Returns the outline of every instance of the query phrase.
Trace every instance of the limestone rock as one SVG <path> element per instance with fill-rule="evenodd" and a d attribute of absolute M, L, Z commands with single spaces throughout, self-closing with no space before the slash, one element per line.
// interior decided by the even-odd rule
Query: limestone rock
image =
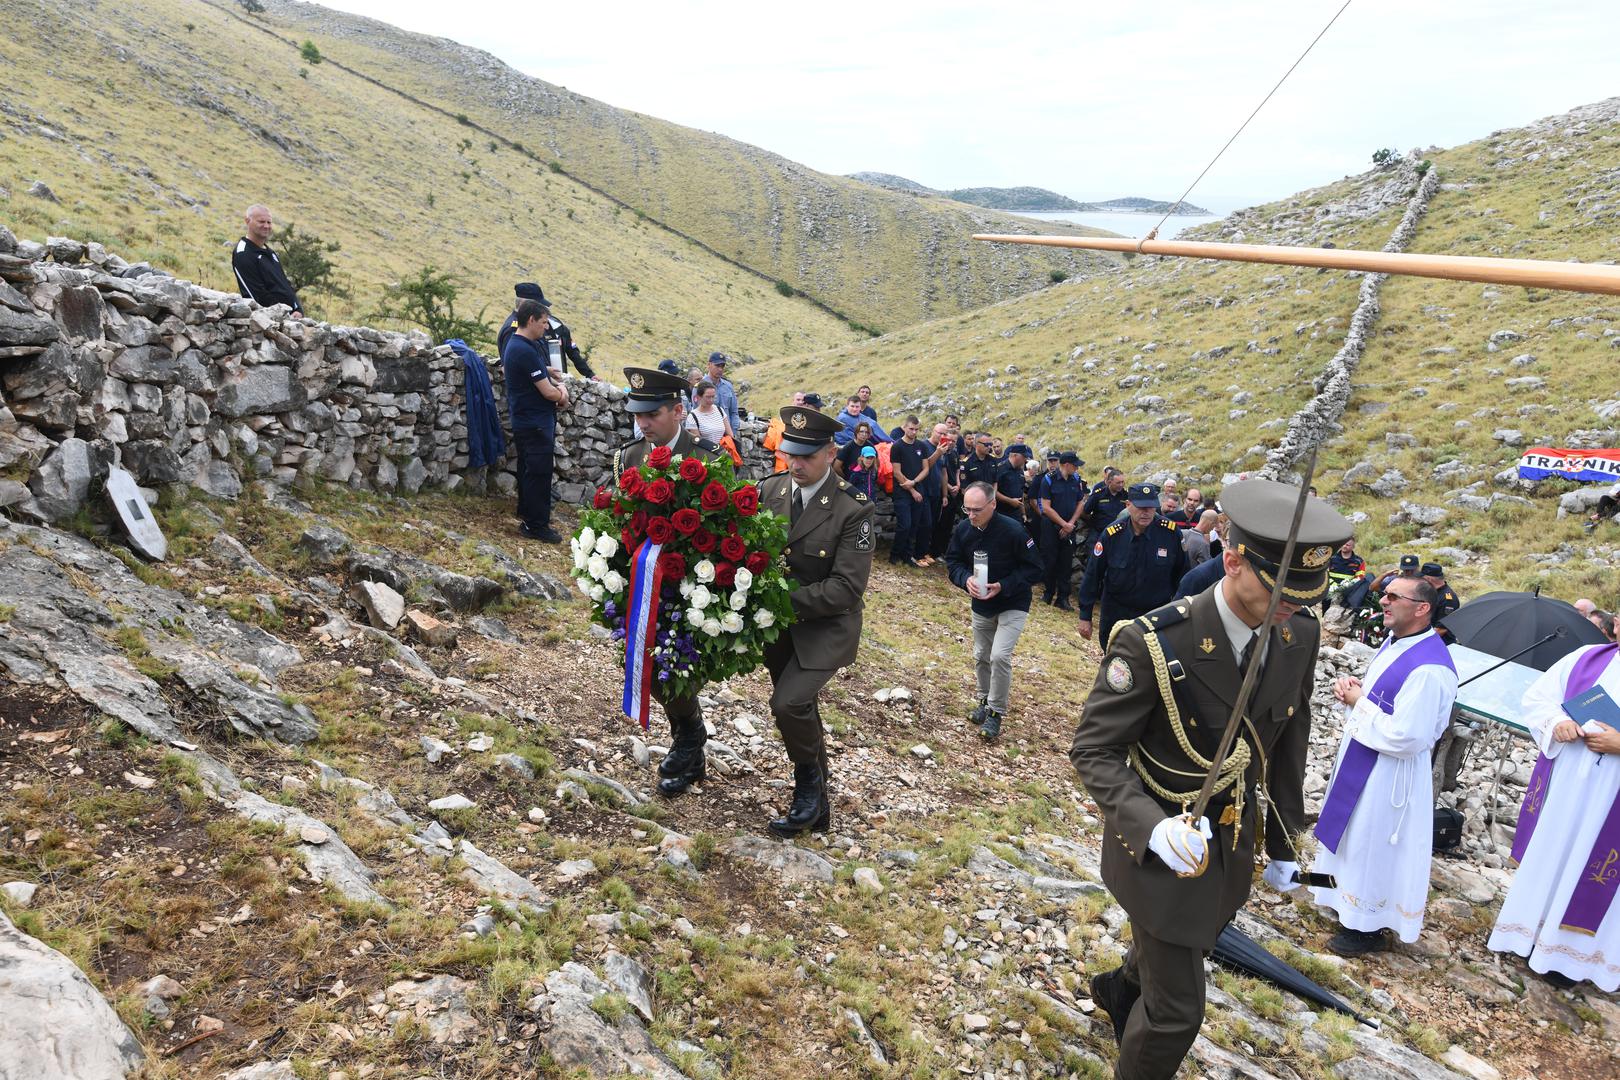
<path fill-rule="evenodd" d="M 7 1018 L 0 1026 L 0 1063 L 7 1075 L 30 1080 L 97 1080 L 121 1078 L 139 1065 L 144 1056 L 138 1042 L 89 979 L 62 954 L 20 931 L 0 912 L 0 1014 Z"/>
<path fill-rule="evenodd" d="M 351 591 L 351 595 L 365 610 L 372 625 L 380 630 L 391 630 L 398 625 L 405 613 L 405 602 L 403 597 L 392 588 L 379 582 L 363 581 L 356 584 Z"/>
<path fill-rule="evenodd" d="M 20 881 L 12 881 L 0 886 L 0 893 L 3 893 L 10 904 L 19 908 L 29 908 L 38 887 L 35 883 Z"/>
<path fill-rule="evenodd" d="M 592 1002 L 613 989 L 581 964 L 571 961 L 546 976 L 543 991 L 528 1001 L 526 1008 L 541 1022 L 540 1040 L 554 1061 L 564 1070 L 583 1069 L 592 1076 L 638 1075 L 658 1080 L 689 1080 L 652 1042 L 638 1017 L 628 1012 L 611 1025 L 592 1009 Z"/>
<path fill-rule="evenodd" d="M 457 636 L 455 628 L 422 611 L 414 609 L 407 611 L 405 618 L 413 635 L 419 640 L 430 647 L 449 648 L 456 644 Z"/>
<path fill-rule="evenodd" d="M 653 1019 L 653 1013 L 651 993 L 652 983 L 647 971 L 639 962 L 616 951 L 609 951 L 603 958 L 603 971 L 607 980 L 618 988 L 645 1021 L 650 1023 Z"/>
<path fill-rule="evenodd" d="M 283 412 L 303 407 L 307 399 L 307 393 L 290 368 L 278 365 L 261 365 L 243 370 L 221 385 L 215 397 L 214 408 L 221 416 L 234 417 Z"/>
<path fill-rule="evenodd" d="M 42 462 L 28 482 L 34 497 L 34 505 L 46 521 L 61 521 L 74 516 L 85 503 L 93 476 L 90 445 L 79 438 L 69 438 L 62 441 Z"/>
<path fill-rule="evenodd" d="M 732 856 L 750 860 L 778 873 L 785 884 L 792 885 L 817 884 L 830 884 L 834 879 L 834 867 L 825 857 L 795 845 L 771 840 L 761 836 L 741 835 L 723 841 L 719 846 L 722 851 Z"/>
<path fill-rule="evenodd" d="M 299 1080 L 290 1059 L 275 1062 L 265 1061 L 242 1067 L 223 1076 L 221 1080 Z"/>
<path fill-rule="evenodd" d="M 537 886 L 493 857 L 488 855 L 463 838 L 459 845 L 459 854 L 465 864 L 461 876 L 485 893 L 508 900 L 528 903 L 538 906 L 545 902 L 544 896 Z"/>
<path fill-rule="evenodd" d="M 314 524 L 305 529 L 296 544 L 299 548 L 321 563 L 331 563 L 340 555 L 348 551 L 351 545 L 348 536 L 340 530 L 321 524 Z"/>
<path fill-rule="evenodd" d="M 387 1022 L 393 1026 L 409 1016 L 425 1027 L 432 1042 L 441 1045 L 464 1045 L 478 1036 L 482 1027 L 470 1012 L 469 994 L 476 988 L 474 984 L 451 975 L 441 974 L 422 982 L 402 980 L 390 985 L 385 992 L 387 1003 L 395 1008 L 387 1014 Z"/>
<path fill-rule="evenodd" d="M 533 780 L 536 775 L 534 768 L 526 759 L 515 753 L 504 753 L 495 758 L 496 763 L 508 771 L 526 780 Z"/>
<path fill-rule="evenodd" d="M 428 805 L 429 809 L 436 811 L 452 811 L 467 810 L 475 808 L 477 803 L 460 793 L 457 793 L 430 801 Z"/>

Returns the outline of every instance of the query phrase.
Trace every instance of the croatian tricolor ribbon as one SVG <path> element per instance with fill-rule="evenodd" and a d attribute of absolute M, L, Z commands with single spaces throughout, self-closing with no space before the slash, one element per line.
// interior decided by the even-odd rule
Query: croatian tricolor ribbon
<path fill-rule="evenodd" d="M 648 731 L 650 725 L 650 705 L 653 670 L 652 652 L 656 639 L 658 607 L 662 576 L 659 561 L 662 545 L 644 540 L 632 558 L 628 590 L 629 604 L 626 615 L 625 676 L 622 709 L 627 716 Z"/>

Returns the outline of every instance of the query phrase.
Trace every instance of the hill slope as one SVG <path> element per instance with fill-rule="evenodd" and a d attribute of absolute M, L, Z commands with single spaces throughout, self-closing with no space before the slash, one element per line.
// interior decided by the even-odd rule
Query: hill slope
<path fill-rule="evenodd" d="M 1043 286 L 1054 268 L 1070 276 L 1117 264 L 1113 257 L 1092 253 L 986 251 L 968 239 L 975 230 L 1037 231 L 1031 223 L 991 211 L 910 198 L 812 169 L 751 145 L 617 108 L 517 72 L 485 52 L 308 4 L 271 0 L 259 25 L 276 34 L 291 57 L 299 40 L 311 39 L 329 59 L 465 118 L 496 135 L 522 142 L 539 157 L 630 207 L 869 326 L 887 329 L 967 309 Z"/>
<path fill-rule="evenodd" d="M 1127 269 L 809 357 L 778 359 L 755 373 L 756 386 L 775 395 L 812 387 L 833 398 L 866 381 L 878 392 L 879 417 L 892 424 L 900 411 L 961 412 L 964 423 L 1081 450 L 1090 477 L 1112 462 L 1139 476 L 1162 473 L 1210 483 L 1234 469 L 1258 469 L 1344 339 L 1361 275 L 1169 259 L 1137 259 Z M 1382 314 L 1356 376 L 1341 435 L 1326 444 L 1319 463 L 1319 486 L 1370 518 L 1361 528 L 1364 549 L 1382 560 L 1404 546 L 1442 554 L 1464 586 L 1546 584 L 1560 595 L 1613 595 L 1614 537 L 1587 539 L 1574 519 L 1554 519 L 1557 484 L 1544 484 L 1530 505 L 1499 500 L 1487 511 L 1463 496 L 1491 502 L 1493 475 L 1517 462 L 1518 444 L 1615 446 L 1620 393 L 1620 306 L 1611 298 L 1394 278 L 1382 288 Z M 1442 183 L 1408 250 L 1583 260 L 1612 259 L 1620 246 L 1620 100 L 1611 100 L 1431 156 Z M 1356 176 L 1192 230 L 1186 238 L 1378 249 L 1388 240 L 1418 180 L 1411 167 Z M 1436 526 L 1391 520 L 1401 499 L 1444 511 Z M 1375 495 L 1369 488 L 1388 469 L 1400 474 Z"/>

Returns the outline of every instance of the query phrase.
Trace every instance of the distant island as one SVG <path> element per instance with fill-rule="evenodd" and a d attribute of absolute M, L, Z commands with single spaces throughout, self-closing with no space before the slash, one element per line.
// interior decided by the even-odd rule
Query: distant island
<path fill-rule="evenodd" d="M 892 190 L 921 195 L 933 195 L 989 209 L 1014 212 L 1157 213 L 1174 213 L 1187 216 L 1213 216 L 1210 210 L 1188 203 L 1177 203 L 1174 210 L 1169 202 L 1139 197 L 1126 197 L 1100 202 L 1080 202 L 1046 189 L 1026 186 L 1007 188 L 982 187 L 946 190 L 934 189 L 900 176 L 878 172 L 849 173 L 850 178 Z"/>

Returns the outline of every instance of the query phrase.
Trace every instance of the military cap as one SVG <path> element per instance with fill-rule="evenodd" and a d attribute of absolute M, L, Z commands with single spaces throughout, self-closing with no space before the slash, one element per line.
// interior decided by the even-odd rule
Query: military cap
<path fill-rule="evenodd" d="M 657 369 L 668 374 L 678 376 L 681 374 L 678 362 L 673 359 L 667 358 L 659 361 Z"/>
<path fill-rule="evenodd" d="M 1137 507 L 1158 509 L 1160 505 L 1160 489 L 1158 485 L 1147 483 L 1142 483 L 1129 486 L 1127 490 L 1127 497 L 1130 505 Z"/>
<path fill-rule="evenodd" d="M 1015 443 L 1005 449 L 1008 456 L 1015 454 L 1021 454 L 1027 458 L 1031 456 L 1030 448 L 1026 444 L 1020 443 Z"/>
<path fill-rule="evenodd" d="M 1055 449 L 1049 449 L 1046 455 L 1046 461 L 1061 461 L 1061 455 L 1059 451 Z"/>
<path fill-rule="evenodd" d="M 1247 560 L 1262 583 L 1271 589 L 1275 582 L 1300 492 L 1298 487 L 1266 479 L 1251 479 L 1231 484 L 1222 491 L 1222 504 L 1229 519 L 1227 547 Z M 1307 497 L 1291 561 L 1283 572 L 1283 598 L 1295 604 L 1310 604 L 1320 599 L 1325 592 L 1331 556 L 1354 533 L 1351 524 L 1328 504 L 1315 497 Z"/>
<path fill-rule="evenodd" d="M 1400 556 L 1399 565 L 1400 571 L 1404 573 L 1416 573 L 1419 568 L 1419 559 L 1416 555 L 1409 554 Z"/>
<path fill-rule="evenodd" d="M 708 359 L 709 363 L 725 366 L 729 362 L 730 358 L 724 352 L 716 351 L 711 353 Z"/>
<path fill-rule="evenodd" d="M 518 300 L 534 300 L 549 310 L 550 306 L 544 295 L 540 285 L 533 282 L 520 282 L 515 285 L 515 294 Z"/>
<path fill-rule="evenodd" d="M 819 394 L 812 392 L 803 394 L 803 401 L 804 405 L 820 410 L 824 405 L 823 400 Z"/>
<path fill-rule="evenodd" d="M 1060 464 L 1071 464 L 1078 467 L 1083 464 L 1082 459 L 1075 452 L 1067 451 L 1059 455 Z"/>
<path fill-rule="evenodd" d="M 1444 577 L 1444 571 L 1442 565 L 1432 562 L 1422 564 L 1420 572 L 1422 576 Z"/>
<path fill-rule="evenodd" d="M 688 386 L 686 380 L 678 375 L 655 369 L 635 368 L 625 368 L 624 371 L 630 386 L 625 408 L 632 413 L 647 413 L 656 411 L 666 404 L 681 401 Z"/>
<path fill-rule="evenodd" d="M 839 420 L 806 406 L 789 406 L 781 409 L 779 415 L 784 425 L 784 433 L 777 448 L 783 453 L 795 456 L 807 456 L 813 454 L 831 442 L 835 434 L 843 429 Z"/>

